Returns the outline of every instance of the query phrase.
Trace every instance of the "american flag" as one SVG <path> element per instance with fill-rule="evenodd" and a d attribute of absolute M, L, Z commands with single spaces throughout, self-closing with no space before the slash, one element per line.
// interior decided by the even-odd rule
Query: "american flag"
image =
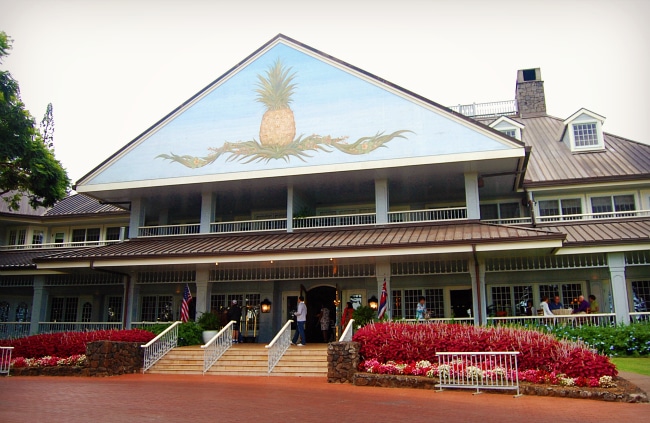
<path fill-rule="evenodd" d="M 382 319 L 384 316 L 387 310 L 388 301 L 387 294 L 386 282 L 386 278 L 384 278 L 384 280 L 382 290 L 379 307 L 378 312 L 378 319 Z"/>
<path fill-rule="evenodd" d="M 192 299 L 192 297 L 188 284 L 186 284 L 183 295 L 183 299 L 182 302 L 180 316 L 181 314 L 181 321 L 186 323 L 189 319 L 189 303 Z"/>

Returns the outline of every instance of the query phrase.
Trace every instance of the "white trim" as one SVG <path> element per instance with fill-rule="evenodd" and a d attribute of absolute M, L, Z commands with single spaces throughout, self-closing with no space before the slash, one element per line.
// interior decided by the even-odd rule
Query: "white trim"
<path fill-rule="evenodd" d="M 155 187 L 184 185 L 189 184 L 244 180 L 255 179 L 304 175 L 326 173 L 404 167 L 431 164 L 474 162 L 502 159 L 517 158 L 523 158 L 525 154 L 524 147 L 516 149 L 487 151 L 418 157 L 360 162 L 341 164 L 342 163 L 316 166 L 308 166 L 293 168 L 265 170 L 204 175 L 190 177 L 166 178 L 155 180 Z M 76 190 L 80 193 L 88 193 L 123 189 L 150 188 L 154 186 L 151 180 L 134 181 L 110 183 L 93 185 L 77 186 Z"/>
<path fill-rule="evenodd" d="M 580 196 L 584 194 L 583 190 L 597 188 L 599 189 L 611 187 L 618 187 L 622 186 L 628 188 L 639 185 L 646 186 L 650 183 L 650 179 L 641 179 L 634 181 L 620 181 L 614 182 L 592 183 L 577 184 L 575 185 L 568 184 L 560 187 L 556 186 L 542 187 L 533 187 L 528 190 L 534 195 L 536 192 L 555 191 L 561 190 L 563 192 L 569 192 L 574 191 L 581 192 Z M 564 195 L 571 195 L 569 194 L 561 194 Z"/>
<path fill-rule="evenodd" d="M 563 124 L 566 125 L 570 123 L 576 119 L 580 116 L 584 114 L 590 117 L 594 120 L 599 121 L 602 125 L 606 119 L 604 116 L 600 115 L 589 110 L 584 108 L 581 108 L 569 117 L 563 121 Z"/>
<path fill-rule="evenodd" d="M 576 254 L 590 254 L 601 253 L 622 252 L 641 251 L 650 250 L 650 244 L 645 243 L 643 244 L 635 244 L 613 245 L 605 245 L 586 247 L 563 247 L 556 252 L 557 255 Z"/>
<path fill-rule="evenodd" d="M 50 275 L 65 274 L 65 272 L 61 271 L 52 270 L 30 269 L 23 270 L 14 270 L 0 271 L 0 276 L 29 276 L 46 275 Z"/>

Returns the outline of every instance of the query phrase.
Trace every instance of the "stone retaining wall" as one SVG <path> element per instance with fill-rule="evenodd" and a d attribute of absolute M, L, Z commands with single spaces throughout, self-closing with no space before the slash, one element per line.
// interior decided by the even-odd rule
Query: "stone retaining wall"
<path fill-rule="evenodd" d="M 360 359 L 359 354 L 359 342 L 333 342 L 328 345 L 328 383 L 345 383 L 352 382 L 354 376 L 357 371 Z"/>

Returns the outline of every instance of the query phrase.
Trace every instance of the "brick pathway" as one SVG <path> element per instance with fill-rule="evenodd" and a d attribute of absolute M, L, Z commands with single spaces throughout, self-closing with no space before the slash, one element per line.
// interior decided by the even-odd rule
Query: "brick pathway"
<path fill-rule="evenodd" d="M 185 422 L 357 422 L 361 421 L 480 422 L 548 421 L 544 416 L 559 416 L 564 421 L 599 422 L 616 420 L 625 423 L 648 421 L 650 404 L 607 403 L 599 401 L 529 396 L 514 398 L 510 395 L 488 393 L 476 396 L 464 391 L 447 391 L 440 393 L 423 390 L 358 387 L 328 383 L 320 378 L 143 375 L 138 374 L 103 378 L 61 377 L 0 377 L 0 421 L 6 423 L 31 421 L 52 422 L 146 422 L 150 421 Z"/>

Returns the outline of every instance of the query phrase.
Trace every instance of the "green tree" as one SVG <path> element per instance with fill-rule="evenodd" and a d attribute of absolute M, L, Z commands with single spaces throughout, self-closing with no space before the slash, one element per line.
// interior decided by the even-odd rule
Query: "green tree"
<path fill-rule="evenodd" d="M 52 138 L 53 120 L 48 124 L 48 112 L 44 119 L 48 130 L 49 141 L 45 141 L 36 126 L 35 120 L 26 109 L 20 97 L 19 85 L 8 71 L 2 70 L 0 74 L 0 197 L 9 204 L 10 209 L 17 210 L 22 197 L 27 197 L 32 207 L 44 206 L 48 207 L 65 197 L 70 186 L 70 181 L 66 172 L 60 162 L 56 160 L 51 144 Z M 0 31 L 0 64 L 9 53 L 12 41 L 5 32 Z M 51 113 L 51 106 L 47 110 Z"/>

